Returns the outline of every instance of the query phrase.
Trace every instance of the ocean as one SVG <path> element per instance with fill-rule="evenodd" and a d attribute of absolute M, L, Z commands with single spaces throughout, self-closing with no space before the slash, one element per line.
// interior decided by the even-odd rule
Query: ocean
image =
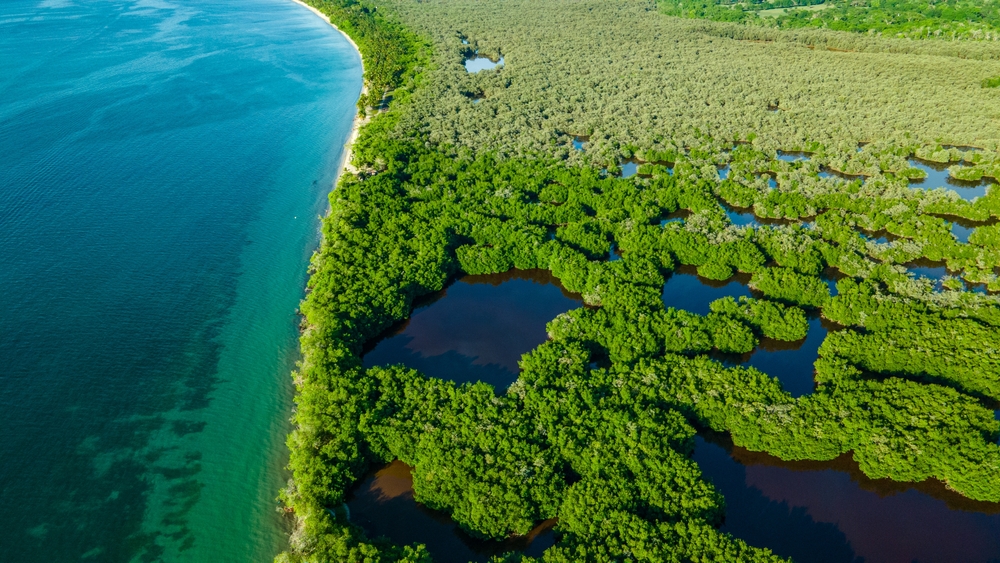
<path fill-rule="evenodd" d="M 287 479 L 285 442 L 292 410 L 291 372 L 297 359 L 297 305 L 303 296 L 309 256 L 319 243 L 319 226 L 350 129 L 361 84 L 361 59 L 344 37 L 316 15 L 288 0 L 45 0 L 0 2 L 0 507 L 0 562 L 78 561 L 250 562 L 271 560 L 286 545 L 290 518 L 277 511 L 276 495 Z"/>

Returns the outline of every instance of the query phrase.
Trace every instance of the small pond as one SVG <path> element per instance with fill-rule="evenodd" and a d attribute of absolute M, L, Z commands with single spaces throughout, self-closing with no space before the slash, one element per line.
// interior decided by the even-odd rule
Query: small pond
<path fill-rule="evenodd" d="M 639 165 L 638 161 L 633 159 L 625 162 L 621 164 L 621 178 L 627 178 L 633 176 L 637 174 Z"/>
<path fill-rule="evenodd" d="M 765 225 L 784 225 L 801 223 L 801 220 L 789 219 L 758 218 L 754 213 L 752 208 L 743 208 L 735 207 L 723 202 L 720 202 L 727 216 L 732 223 L 737 226 L 745 226 L 749 225 L 756 228 Z"/>
<path fill-rule="evenodd" d="M 710 311 L 709 304 L 718 299 L 729 296 L 737 299 L 741 296 L 752 297 L 751 291 L 747 286 L 751 277 L 747 274 L 737 274 L 728 280 L 722 281 L 711 280 L 698 276 L 694 267 L 688 266 L 681 266 L 668 277 L 663 289 L 662 299 L 665 307 L 683 310 L 700 315 L 707 315 Z"/>
<path fill-rule="evenodd" d="M 579 151 L 583 151 L 589 140 L 589 137 L 583 136 L 574 136 L 572 141 L 572 145 L 575 150 Z"/>
<path fill-rule="evenodd" d="M 964 226 L 954 221 L 951 225 L 951 232 L 959 242 L 968 243 L 969 237 L 975 229 L 975 227 L 968 226 Z"/>
<path fill-rule="evenodd" d="M 882 230 L 875 232 L 869 232 L 862 230 L 860 233 L 862 237 L 867 241 L 879 244 L 887 244 L 899 238 L 894 236 L 886 231 Z"/>
<path fill-rule="evenodd" d="M 810 159 L 810 153 L 798 151 L 783 151 L 779 150 L 777 153 L 777 159 L 786 162 L 805 161 Z"/>
<path fill-rule="evenodd" d="M 617 251 L 616 246 L 613 242 L 610 247 L 609 254 L 609 261 L 616 261 L 621 259 L 621 257 Z"/>
<path fill-rule="evenodd" d="M 823 166 L 818 174 L 818 177 L 823 178 L 838 178 L 847 181 L 852 181 L 859 180 L 863 183 L 865 180 L 865 175 L 856 175 L 848 174 Z"/>
<path fill-rule="evenodd" d="M 911 167 L 918 168 L 924 171 L 927 175 L 923 180 L 909 182 L 912 187 L 928 190 L 944 187 L 956 192 L 961 198 L 967 201 L 971 201 L 979 197 L 985 196 L 993 180 L 985 178 L 977 182 L 962 181 L 951 177 L 948 171 L 949 164 L 941 164 L 910 158 L 909 163 Z"/>
<path fill-rule="evenodd" d="M 760 227 L 761 223 L 757 219 L 751 208 L 738 208 L 723 204 L 727 216 L 732 223 L 737 226 L 747 226 Z"/>
<path fill-rule="evenodd" d="M 945 262 L 941 262 L 931 261 L 923 258 L 905 264 L 908 271 L 916 277 L 926 277 L 938 282 L 948 273 Z"/>
<path fill-rule="evenodd" d="M 490 541 L 473 538 L 464 532 L 444 513 L 426 508 L 414 500 L 410 467 L 397 460 L 364 479 L 347 498 L 350 521 L 361 526 L 369 537 L 385 536 L 400 545 L 424 543 L 436 563 L 448 563 L 487 562 L 490 557 L 509 552 L 522 552 L 529 556 L 540 557 L 543 551 L 555 543 L 553 530 L 555 521 L 544 521 L 526 536 L 500 541 Z"/>
<path fill-rule="evenodd" d="M 726 436 L 698 436 L 693 458 L 726 500 L 726 515 L 722 530 L 759 547 L 766 547 L 783 557 L 790 557 L 797 563 L 984 563 L 1000 561 L 1000 504 L 971 501 L 949 491 L 938 481 L 911 484 L 869 479 L 862 474 L 847 454 L 830 462 L 785 462 L 773 457 L 732 446 Z"/>
<path fill-rule="evenodd" d="M 504 58 L 502 55 L 498 61 L 494 61 L 487 57 L 482 56 L 476 55 L 466 59 L 464 64 L 468 73 L 476 73 L 485 70 L 490 70 L 495 68 L 504 64 Z"/>
<path fill-rule="evenodd" d="M 686 209 L 682 209 L 671 213 L 666 216 L 659 221 L 659 225 L 662 227 L 670 223 L 683 223 L 685 219 L 691 215 L 690 211 Z"/>
<path fill-rule="evenodd" d="M 719 166 L 718 172 L 720 179 L 723 180 L 727 179 L 730 171 L 730 165 Z"/>
<path fill-rule="evenodd" d="M 444 290 L 417 302 L 411 318 L 393 329 L 370 347 L 363 357 L 364 367 L 399 364 L 419 370 L 428 376 L 462 382 L 485 381 L 502 392 L 517 378 L 519 371 L 518 362 L 523 354 L 533 349 L 547 339 L 545 325 L 559 314 L 581 306 L 582 298 L 567 292 L 549 272 L 544 270 L 513 271 L 504 274 L 465 276 Z"/>

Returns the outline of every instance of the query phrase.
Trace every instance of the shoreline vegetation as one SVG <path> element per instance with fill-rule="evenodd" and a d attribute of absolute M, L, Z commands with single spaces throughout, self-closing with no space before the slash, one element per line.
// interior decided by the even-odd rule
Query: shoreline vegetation
<path fill-rule="evenodd" d="M 862 53 L 821 52 L 796 43 L 749 45 L 725 23 L 685 21 L 659 14 L 651 1 L 599 0 L 506 3 L 465 0 L 386 0 L 372 3 L 318 0 L 310 4 L 356 42 L 365 64 L 365 85 L 351 157 L 356 166 L 338 179 L 302 306 L 301 361 L 296 371 L 295 428 L 288 441 L 293 478 L 280 496 L 297 520 L 289 548 L 276 562 L 430 562 L 426 547 L 366 537 L 345 508 L 346 494 L 372 467 L 398 460 L 413 468 L 414 498 L 431 509 L 444 511 L 472 537 L 497 540 L 526 534 L 539 522 L 556 518 L 556 544 L 537 560 L 515 552 L 495 561 L 711 560 L 773 562 L 786 559 L 720 531 L 726 503 L 691 459 L 696 434 L 709 431 L 727 435 L 735 446 L 789 460 L 830 461 L 849 454 L 866 477 L 914 484 L 934 479 L 971 500 L 1000 503 L 1000 425 L 992 412 L 1000 400 L 1000 363 L 982 350 L 1000 349 L 1000 190 L 967 202 L 950 189 L 916 190 L 909 183 L 927 175 L 910 158 L 948 165 L 951 177 L 971 183 L 1000 177 L 1000 138 L 989 137 L 969 110 L 1000 107 L 978 83 L 1000 72 L 993 46 L 919 45 L 900 54 L 889 40 L 863 37 L 871 49 Z M 505 391 L 481 382 L 457 385 L 402 366 L 362 366 L 364 345 L 410 315 L 415 299 L 441 290 L 462 274 L 497 274 L 513 270 L 545 269 L 587 304 L 549 322 L 549 340 L 522 356 L 520 377 Z M 711 354 L 746 354 L 766 339 L 791 342 L 805 337 L 807 313 L 837 324 L 818 349 L 814 392 L 792 398 L 773 374 L 720 364 Z M 661 294 L 668 275 L 683 266 L 717 282 L 745 275 L 758 297 L 716 300 L 704 316 L 664 306 Z M 952 53 L 977 55 L 975 60 L 945 60 L 955 90 L 925 91 L 944 99 L 965 92 L 936 114 L 923 114 L 938 102 L 912 98 L 912 90 Z M 631 58 L 554 59 L 563 34 L 594 43 L 593 53 L 632 53 Z M 461 63 L 470 52 L 504 55 L 504 67 L 469 75 Z M 945 264 L 947 273 L 933 280 L 912 275 L 924 263 Z M 734 225 L 724 206 L 746 210 L 762 224 Z M 975 226 L 965 243 L 950 233 L 956 218 Z M 854 40 L 841 32 L 815 31 L 831 46 Z M 776 59 L 808 72 L 771 73 Z M 625 161 L 639 162 L 635 177 L 618 176 Z M 854 80 L 872 68 L 882 73 L 867 86 Z M 692 59 L 698 63 L 697 82 L 685 74 Z M 587 148 L 573 148 L 573 136 L 587 136 Z M 873 103 L 890 90 L 897 103 Z M 821 276 L 837 271 L 835 287 Z"/>
<path fill-rule="evenodd" d="M 352 121 L 352 128 L 344 146 L 337 172 L 333 180 L 332 187 L 335 188 L 342 174 L 346 171 L 352 174 L 358 174 L 352 163 L 352 157 L 353 147 L 360 133 L 360 129 L 369 121 L 365 108 L 360 108 Z M 318 16 L 339 32 L 354 48 L 358 52 L 362 67 L 362 71 L 364 74 L 364 56 L 360 49 L 350 35 L 336 25 L 331 19 L 329 15 L 325 14 L 315 7 L 301 0 L 292 0 L 293 2 L 306 8 Z M 369 86 L 365 80 L 358 101 L 366 99 Z"/>

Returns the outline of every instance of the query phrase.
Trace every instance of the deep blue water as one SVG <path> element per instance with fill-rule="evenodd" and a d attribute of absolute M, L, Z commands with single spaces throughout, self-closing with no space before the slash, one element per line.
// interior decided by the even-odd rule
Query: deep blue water
<path fill-rule="evenodd" d="M 9 0 L 0 5 L 0 217 L 0 475 L 0 561 L 267 561 L 285 546 L 287 522 L 275 511 L 275 497 L 283 484 L 291 390 L 289 374 L 297 355 L 297 303 L 302 298 L 308 257 L 318 242 L 318 227 L 349 130 L 361 84 L 360 60 L 347 41 L 320 18 L 288 0 L 139 0 L 133 1 Z"/>

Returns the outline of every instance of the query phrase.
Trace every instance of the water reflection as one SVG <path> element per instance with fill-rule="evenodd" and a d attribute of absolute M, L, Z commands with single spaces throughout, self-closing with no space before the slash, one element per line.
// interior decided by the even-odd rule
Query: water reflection
<path fill-rule="evenodd" d="M 948 172 L 949 164 L 941 164 L 910 158 L 908 162 L 911 167 L 921 169 L 927 174 L 923 180 L 910 181 L 911 186 L 921 189 L 930 190 L 942 187 L 948 188 L 957 193 L 962 199 L 969 201 L 985 196 L 992 182 L 988 177 L 976 182 L 964 181 L 952 178 Z"/>
<path fill-rule="evenodd" d="M 445 513 L 428 509 L 414 500 L 410 467 L 397 460 L 365 479 L 348 497 L 347 504 L 351 521 L 363 528 L 369 537 L 385 536 L 400 545 L 424 543 L 436 563 L 487 562 L 490 557 L 513 551 L 522 552 L 531 557 L 540 557 L 543 551 L 554 544 L 553 520 L 543 522 L 526 536 L 512 538 L 501 542 L 475 539 L 462 531 Z"/>
<path fill-rule="evenodd" d="M 589 137 L 583 136 L 574 136 L 572 141 L 572 145 L 575 150 L 583 151 L 589 140 Z"/>
<path fill-rule="evenodd" d="M 687 217 L 689 217 L 692 213 L 686 209 L 682 209 L 671 213 L 666 216 L 659 221 L 659 225 L 662 227 L 670 223 L 683 223 Z"/>
<path fill-rule="evenodd" d="M 610 247 L 609 254 L 609 261 L 616 261 L 621 259 L 621 256 L 617 253 L 616 246 L 613 242 Z"/>
<path fill-rule="evenodd" d="M 865 180 L 865 175 L 854 175 L 841 172 L 825 166 L 823 166 L 818 174 L 818 177 L 823 178 L 837 178 L 849 181 L 861 180 L 862 184 Z"/>
<path fill-rule="evenodd" d="M 724 364 L 732 366 L 737 364 L 755 368 L 773 377 L 777 377 L 781 383 L 784 390 L 796 397 L 812 393 L 815 387 L 814 380 L 814 364 L 818 356 L 818 350 L 829 331 L 839 329 L 836 324 L 821 318 L 816 314 L 812 314 L 809 319 L 809 329 L 805 338 L 792 342 L 781 341 L 762 337 L 758 346 L 751 352 L 741 355 L 716 355 Z"/>
<path fill-rule="evenodd" d="M 836 283 L 840 280 L 848 277 L 835 268 L 831 267 L 827 267 L 821 272 L 820 277 L 827 284 L 831 297 L 837 296 L 839 292 Z"/>
<path fill-rule="evenodd" d="M 719 166 L 718 172 L 720 179 L 723 180 L 727 179 L 730 171 L 730 165 Z"/>
<path fill-rule="evenodd" d="M 948 274 L 945 262 L 938 261 L 932 261 L 925 258 L 921 258 L 905 264 L 906 268 L 916 277 L 924 277 L 935 281 L 935 286 L 939 285 L 943 277 Z"/>
<path fill-rule="evenodd" d="M 847 455 L 830 462 L 784 462 L 773 457 L 732 446 L 724 437 L 697 437 L 693 458 L 726 499 L 726 519 L 721 529 L 753 545 L 770 548 L 778 555 L 791 558 L 798 563 L 903 563 L 990 562 L 1000 560 L 1000 505 L 971 501 L 949 491 L 938 481 L 911 484 L 867 479 Z"/>
<path fill-rule="evenodd" d="M 724 204 L 723 205 L 725 212 L 731 223 L 737 226 L 749 226 L 758 227 L 761 225 L 752 210 L 753 209 L 735 207 Z"/>
<path fill-rule="evenodd" d="M 752 297 L 751 291 L 747 286 L 751 277 L 746 274 L 737 274 L 728 280 L 722 281 L 711 280 L 698 276 L 695 268 L 688 266 L 681 266 L 669 277 L 664 285 L 662 299 L 665 307 L 683 310 L 696 314 L 705 315 L 710 312 L 709 304 L 713 301 L 728 296 L 737 299 L 741 296 Z"/>
<path fill-rule="evenodd" d="M 578 295 L 568 293 L 547 270 L 513 270 L 504 274 L 465 276 L 445 290 L 417 303 L 412 317 L 373 345 L 363 358 L 364 367 L 399 363 L 418 370 L 429 376 L 461 382 L 485 381 L 502 390 L 515 380 L 519 372 L 518 363 L 521 356 L 546 340 L 545 324 L 561 313 L 578 307 L 583 303 Z"/>
<path fill-rule="evenodd" d="M 976 228 L 969 226 L 964 226 L 954 221 L 951 225 L 951 232 L 959 242 L 968 243 L 969 237 Z"/>
<path fill-rule="evenodd" d="M 786 162 L 805 161 L 810 159 L 810 153 L 801 151 L 783 151 L 779 150 L 777 153 L 777 159 Z"/>
<path fill-rule="evenodd" d="M 504 64 L 504 57 L 502 56 L 495 62 L 488 57 L 476 55 L 466 59 L 464 65 L 468 73 L 476 73 L 485 70 L 490 70 L 495 68 Z"/>
<path fill-rule="evenodd" d="M 627 178 L 636 175 L 638 168 L 638 162 L 634 160 L 630 160 L 625 162 L 621 165 L 621 178 Z"/>

